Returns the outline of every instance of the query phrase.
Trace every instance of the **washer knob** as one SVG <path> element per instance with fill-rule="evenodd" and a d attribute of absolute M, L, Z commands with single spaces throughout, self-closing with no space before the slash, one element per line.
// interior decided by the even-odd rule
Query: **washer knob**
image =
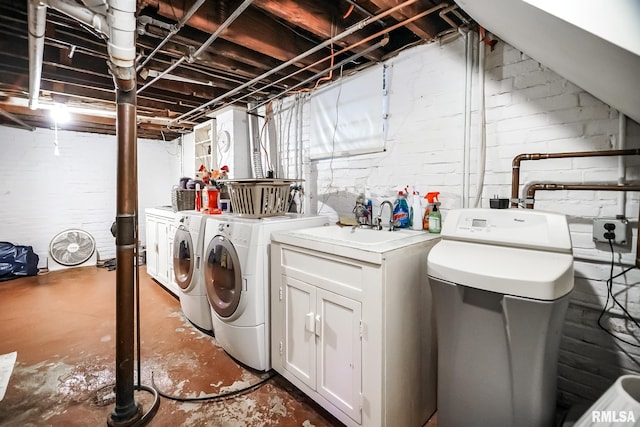
<path fill-rule="evenodd" d="M 224 224 L 219 224 L 218 227 L 218 228 L 221 233 L 224 229 Z"/>

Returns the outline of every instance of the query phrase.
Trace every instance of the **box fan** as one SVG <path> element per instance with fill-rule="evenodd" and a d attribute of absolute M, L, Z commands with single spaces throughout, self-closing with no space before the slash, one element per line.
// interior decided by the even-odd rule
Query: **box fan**
<path fill-rule="evenodd" d="M 67 268 L 89 266 L 95 266 L 97 261 L 97 254 L 95 240 L 88 232 L 77 229 L 68 229 L 57 234 L 49 244 L 48 270 L 53 271 Z"/>

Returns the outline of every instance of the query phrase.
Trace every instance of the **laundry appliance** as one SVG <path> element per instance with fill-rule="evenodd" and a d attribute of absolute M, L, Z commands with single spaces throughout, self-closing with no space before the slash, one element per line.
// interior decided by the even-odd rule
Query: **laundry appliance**
<path fill-rule="evenodd" d="M 208 218 L 205 235 L 206 248 L 203 261 L 205 287 L 211 311 L 212 321 L 217 341 L 229 355 L 248 367 L 263 371 L 271 369 L 270 352 L 270 315 L 269 302 L 270 258 L 271 232 L 328 225 L 328 218 L 321 216 L 305 216 L 293 214 L 257 219 L 240 218 L 231 213 Z"/>
<path fill-rule="evenodd" d="M 182 310 L 189 321 L 199 328 L 206 331 L 212 331 L 211 311 L 210 310 L 203 279 L 202 262 L 205 228 L 206 223 L 205 216 L 194 211 L 179 212 L 179 225 L 174 237 L 173 263 L 175 280 L 179 287 L 179 298 Z"/>

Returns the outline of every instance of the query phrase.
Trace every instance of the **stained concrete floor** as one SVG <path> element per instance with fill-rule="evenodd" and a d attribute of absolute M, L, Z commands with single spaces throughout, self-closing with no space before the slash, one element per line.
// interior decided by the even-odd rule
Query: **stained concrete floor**
<path fill-rule="evenodd" d="M 115 379 L 115 273 L 102 268 L 84 267 L 18 279 L 0 283 L 0 355 L 17 351 L 17 360 L 4 398 L 0 403 L 0 426 L 22 427 L 61 426 L 67 427 L 105 425 L 114 406 L 112 392 Z M 142 266 L 140 273 L 141 325 L 141 376 L 143 385 L 150 385 L 152 374 L 157 388 L 166 393 L 182 397 L 196 397 L 235 390 L 258 382 L 270 375 L 242 367 L 227 355 L 211 336 L 204 334 L 190 324 L 180 311 L 179 301 L 149 277 Z M 222 401 L 197 403 L 183 402 L 162 398 L 158 412 L 148 425 L 153 426 L 335 426 L 339 422 L 281 377 L 276 375 L 255 391 Z M 136 399 L 145 410 L 151 406 L 151 394 L 136 391 Z"/>

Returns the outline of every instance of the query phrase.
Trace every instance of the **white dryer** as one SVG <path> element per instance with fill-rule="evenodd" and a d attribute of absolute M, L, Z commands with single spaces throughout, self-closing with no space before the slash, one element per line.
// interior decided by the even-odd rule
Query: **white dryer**
<path fill-rule="evenodd" d="M 270 264 L 269 254 L 272 232 L 277 231 L 328 225 L 328 218 L 320 216 L 303 216 L 294 214 L 258 219 L 250 219 L 240 218 L 232 214 L 209 218 L 205 232 L 204 279 L 207 295 L 211 309 L 212 321 L 217 341 L 225 351 L 238 361 L 252 368 L 263 371 L 271 370 L 270 351 L 270 320 L 269 298 Z"/>
<path fill-rule="evenodd" d="M 206 331 L 212 331 L 211 314 L 203 280 L 202 261 L 206 220 L 202 214 L 188 211 L 180 214 L 179 225 L 174 238 L 173 261 L 175 281 L 179 287 L 179 298 L 182 310 L 189 321 L 199 328 Z"/>

